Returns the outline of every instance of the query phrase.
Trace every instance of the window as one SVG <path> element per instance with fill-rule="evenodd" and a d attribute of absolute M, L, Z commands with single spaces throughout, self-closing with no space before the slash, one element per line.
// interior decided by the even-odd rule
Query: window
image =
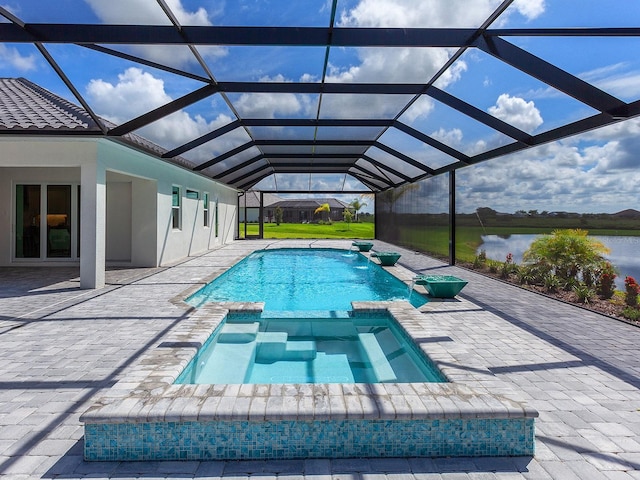
<path fill-rule="evenodd" d="M 204 227 L 209 227 L 209 194 L 204 192 L 203 197 L 203 206 L 204 224 L 203 222 Z"/>
<path fill-rule="evenodd" d="M 188 189 L 186 191 L 186 197 L 187 199 L 191 199 L 198 200 L 199 198 L 199 192 L 194 190 Z"/>
<path fill-rule="evenodd" d="M 181 196 L 180 187 L 174 186 L 172 188 L 172 229 L 181 229 Z"/>
<path fill-rule="evenodd" d="M 218 211 L 218 201 L 216 201 L 215 204 L 215 208 L 214 212 L 215 218 L 215 237 L 217 238 L 219 235 L 219 227 L 218 216 L 219 218 Z"/>

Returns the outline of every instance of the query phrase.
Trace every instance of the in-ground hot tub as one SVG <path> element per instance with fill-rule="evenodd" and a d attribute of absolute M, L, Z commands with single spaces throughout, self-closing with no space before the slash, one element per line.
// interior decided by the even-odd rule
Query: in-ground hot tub
<path fill-rule="evenodd" d="M 470 376 L 467 365 L 454 366 L 445 351 L 436 342 L 420 344 L 423 350 L 433 350 L 431 357 L 450 381 L 446 383 L 312 384 L 203 385 L 175 384 L 175 380 L 227 314 L 225 310 L 210 305 L 196 311 L 157 347 L 151 351 L 110 391 L 80 418 L 85 425 L 85 460 L 95 461 L 192 460 L 396 457 L 488 456 L 531 456 L 534 452 L 534 422 L 537 412 L 529 407 L 461 383 Z M 410 332 L 422 314 L 405 302 L 391 302 L 383 307 L 368 302 L 359 306 L 367 316 L 374 309 L 386 308 Z"/>

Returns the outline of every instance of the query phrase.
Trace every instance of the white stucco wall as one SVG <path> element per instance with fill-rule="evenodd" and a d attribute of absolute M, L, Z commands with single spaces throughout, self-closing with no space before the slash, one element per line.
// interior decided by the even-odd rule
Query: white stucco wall
<path fill-rule="evenodd" d="M 98 158 L 108 171 L 155 180 L 157 196 L 155 218 L 157 245 L 156 265 L 167 265 L 188 256 L 201 253 L 217 245 L 233 241 L 237 213 L 236 204 L 237 194 L 235 190 L 200 175 L 195 174 L 172 164 L 155 159 L 143 153 L 107 140 L 100 140 L 98 144 Z M 141 229 L 149 229 L 148 221 L 152 218 L 147 203 L 133 199 L 133 251 L 143 246 L 137 244 Z M 182 199 L 182 220 L 180 229 L 172 229 L 172 186 L 180 187 Z M 209 193 L 210 209 L 210 227 L 204 227 L 203 208 L 204 192 Z M 217 199 L 220 203 L 219 210 L 219 236 L 215 236 L 214 204 Z M 199 192 L 199 199 L 195 200 L 186 198 L 187 189 Z"/>
<path fill-rule="evenodd" d="M 111 232 L 114 238 L 127 232 L 123 222 L 131 222 L 131 242 L 121 239 L 109 246 L 109 253 L 115 260 L 124 261 L 129 257 L 131 266 L 147 266 L 166 265 L 191 255 L 201 253 L 216 245 L 233 242 L 237 214 L 235 190 L 189 171 L 123 145 L 104 139 L 69 137 L 19 137 L 0 137 L 0 225 L 6 226 L 0 229 L 0 265 L 11 265 L 13 256 L 15 198 L 13 185 L 20 184 L 67 183 L 78 184 L 89 179 L 97 179 L 99 184 L 82 190 L 83 210 L 113 217 L 110 223 L 107 218 L 97 218 L 82 225 L 84 234 L 89 226 L 94 237 L 96 233 L 104 239 L 109 226 L 119 228 L 119 232 Z M 182 228 L 178 230 L 171 229 L 172 189 L 174 185 L 182 187 Z M 111 182 L 123 184 L 114 188 L 111 197 L 119 188 L 131 191 L 130 199 L 114 198 L 107 204 L 106 184 Z M 92 248 L 82 249 L 82 261 L 86 263 L 85 253 L 90 253 L 100 262 L 105 255 L 105 247 L 95 238 L 91 238 L 99 251 L 94 253 Z M 204 226 L 202 203 L 205 191 L 210 195 L 210 218 L 209 227 Z M 125 209 L 130 203 L 130 219 L 119 220 L 112 210 L 106 214 L 106 209 Z M 219 236 L 215 237 L 215 201 L 219 201 Z M 186 189 L 199 191 L 199 200 L 186 199 Z"/>
<path fill-rule="evenodd" d="M 79 184 L 81 180 L 81 166 L 95 161 L 97 147 L 94 140 L 82 139 L 71 142 L 63 142 L 58 139 L 2 137 L 0 141 L 0 227 L 0 265 L 11 265 L 15 247 L 14 242 L 15 235 L 14 214 L 15 210 L 14 185 L 19 184 L 35 184 L 56 183 Z M 61 264 L 60 259 L 44 263 L 56 265 Z"/>

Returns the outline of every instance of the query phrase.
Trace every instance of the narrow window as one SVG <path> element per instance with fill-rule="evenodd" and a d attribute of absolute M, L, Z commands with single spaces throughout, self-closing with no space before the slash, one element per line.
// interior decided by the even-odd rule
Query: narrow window
<path fill-rule="evenodd" d="M 203 197 L 203 206 L 204 224 L 203 222 L 204 227 L 209 227 L 209 194 L 204 192 Z"/>
<path fill-rule="evenodd" d="M 186 191 L 186 197 L 187 199 L 191 199 L 198 200 L 199 198 L 199 192 L 194 190 L 188 189 Z"/>
<path fill-rule="evenodd" d="M 216 200 L 214 209 L 215 221 L 215 237 L 217 238 L 219 235 L 219 222 L 218 220 L 219 216 L 218 212 L 219 214 L 218 200 L 217 202 Z"/>
<path fill-rule="evenodd" d="M 172 229 L 181 229 L 181 196 L 180 187 L 173 186 L 172 191 Z"/>

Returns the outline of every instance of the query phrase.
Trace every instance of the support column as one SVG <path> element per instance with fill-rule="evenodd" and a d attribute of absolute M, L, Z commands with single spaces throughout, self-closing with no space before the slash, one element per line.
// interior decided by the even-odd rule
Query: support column
<path fill-rule="evenodd" d="M 262 239 L 264 238 L 264 204 L 263 206 L 264 199 L 264 195 L 262 191 L 260 191 L 259 214 L 259 238 Z"/>
<path fill-rule="evenodd" d="M 455 265 L 456 261 L 456 197 L 455 170 L 449 172 L 449 265 Z"/>
<path fill-rule="evenodd" d="M 80 223 L 81 227 L 80 238 L 80 287 L 84 289 L 95 289 L 104 287 L 105 279 L 106 199 L 106 170 L 96 162 L 91 162 L 81 165 L 81 200 Z"/>

